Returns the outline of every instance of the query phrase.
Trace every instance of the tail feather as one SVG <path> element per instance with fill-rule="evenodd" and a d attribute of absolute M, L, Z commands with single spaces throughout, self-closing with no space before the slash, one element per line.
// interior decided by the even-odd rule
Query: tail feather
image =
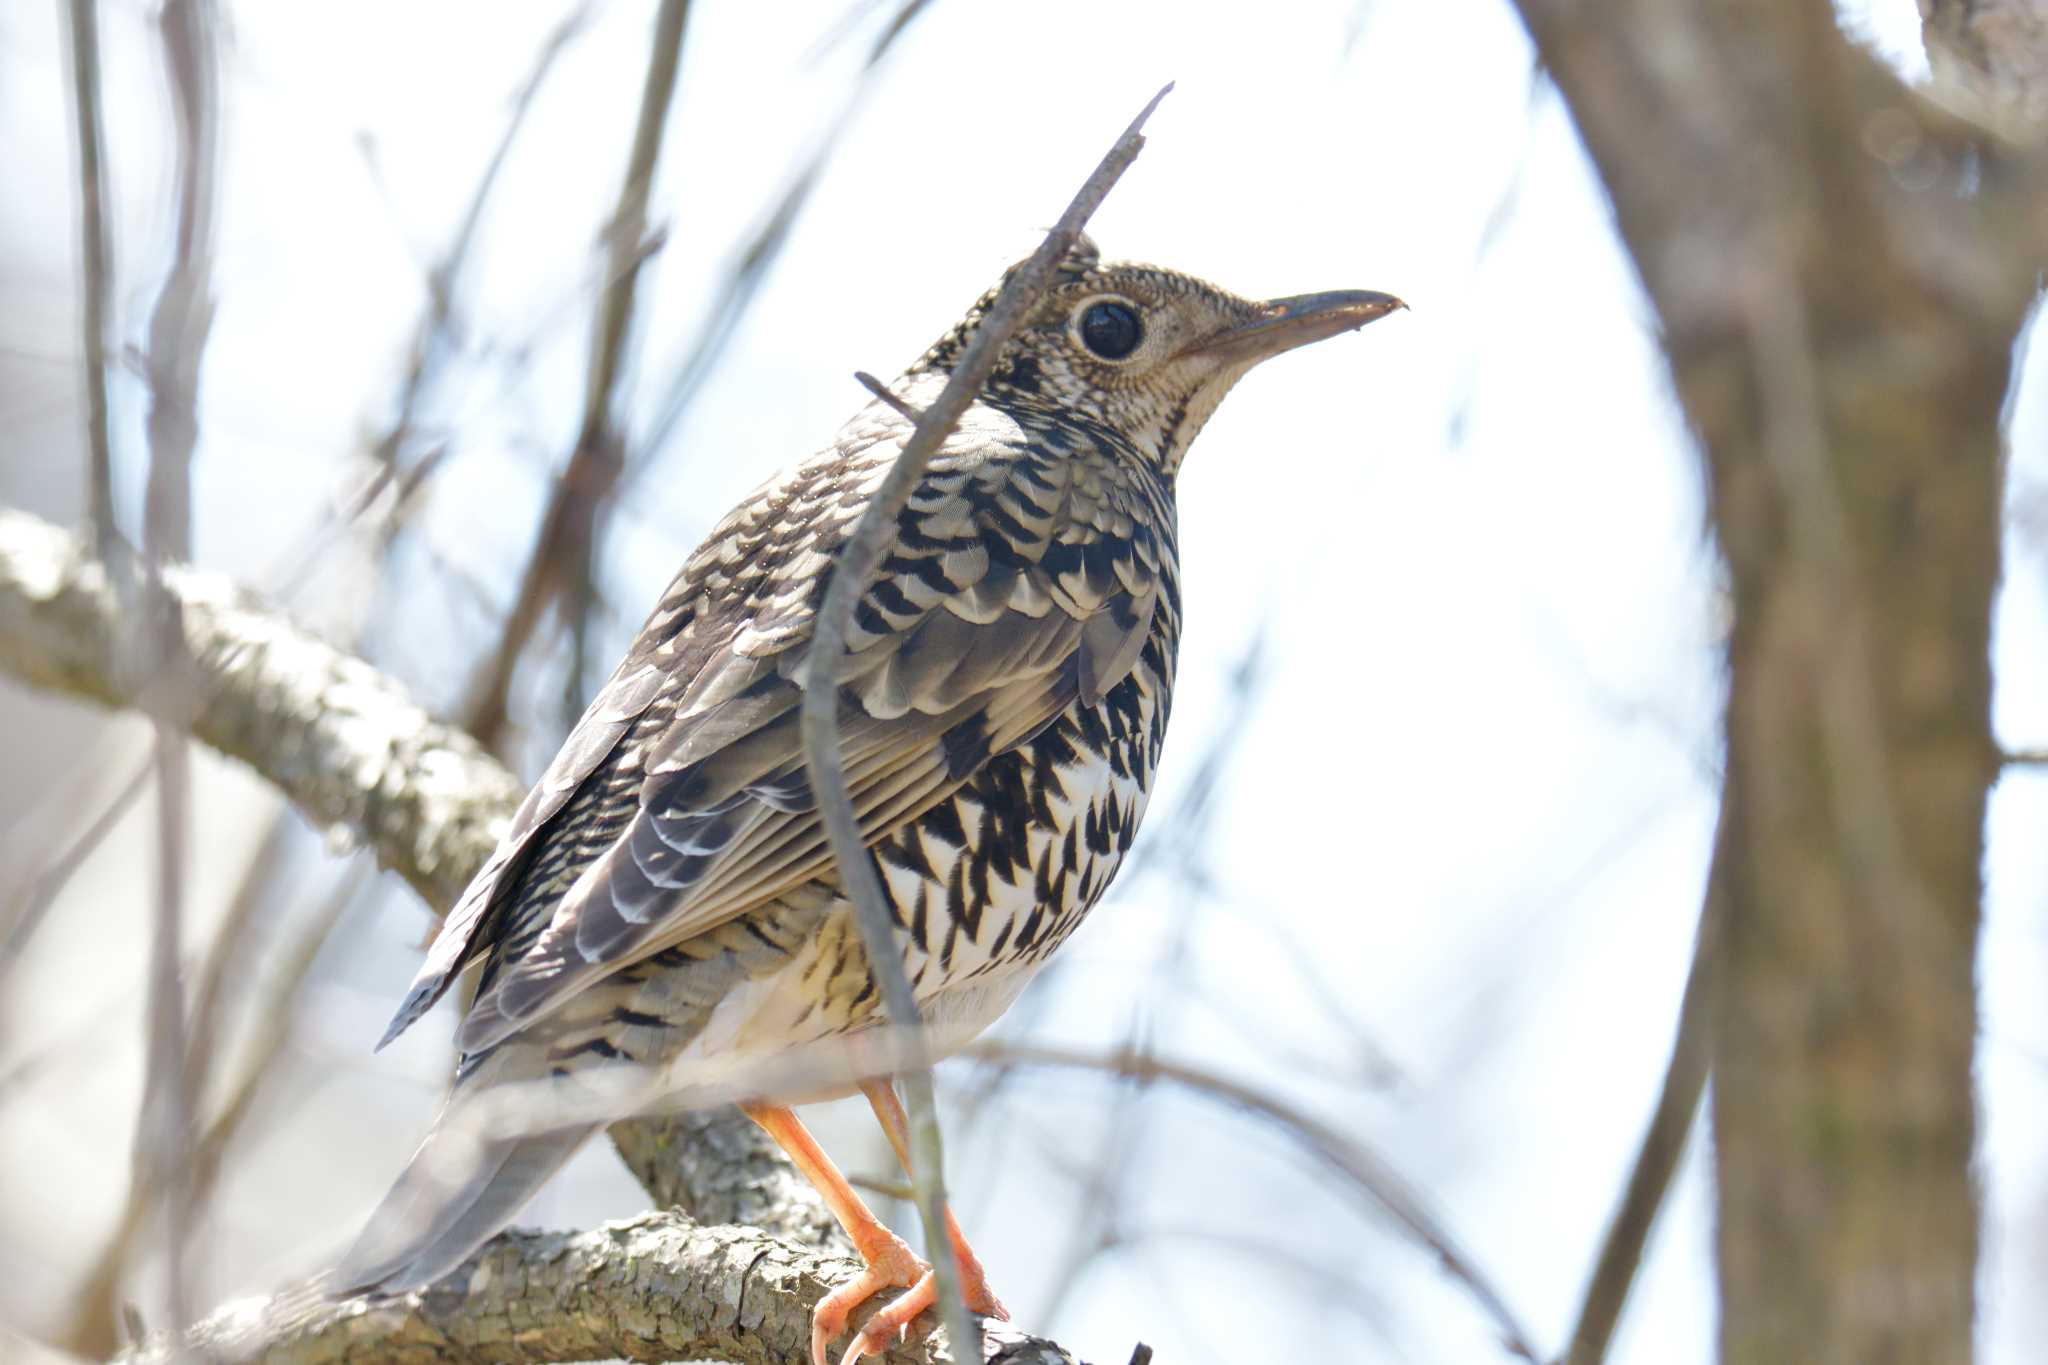
<path fill-rule="evenodd" d="M 408 1292 L 442 1278 L 509 1222 L 538 1190 L 596 1130 L 592 1125 L 512 1138 L 480 1138 L 446 1112 L 370 1219 L 335 1273 L 337 1293 Z"/>

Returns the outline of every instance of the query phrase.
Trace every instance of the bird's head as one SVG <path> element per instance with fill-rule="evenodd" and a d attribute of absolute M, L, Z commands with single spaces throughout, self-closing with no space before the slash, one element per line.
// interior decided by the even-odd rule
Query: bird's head
<path fill-rule="evenodd" d="M 1358 328 L 1406 305 L 1390 295 L 1367 291 L 1339 291 L 1258 301 L 1243 298 L 1192 276 L 1149 265 L 1101 262 L 1094 244 L 1084 236 L 1062 262 L 1045 297 L 1005 348 L 982 400 L 1023 415 L 1091 423 L 1117 432 L 1169 475 L 1230 388 L 1259 362 L 1302 345 Z M 981 318 L 994 303 L 1000 286 L 982 297 L 964 320 L 926 354 L 913 371 L 950 370 Z"/>

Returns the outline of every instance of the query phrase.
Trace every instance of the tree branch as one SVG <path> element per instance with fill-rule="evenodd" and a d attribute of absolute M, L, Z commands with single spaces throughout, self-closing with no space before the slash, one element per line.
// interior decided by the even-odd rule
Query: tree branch
<path fill-rule="evenodd" d="M 615 1358 L 639 1361 L 716 1359 L 750 1365 L 783 1365 L 809 1359 L 812 1303 L 859 1268 L 844 1257 L 802 1251 L 753 1228 L 699 1226 L 675 1214 L 654 1213 L 575 1234 L 516 1232 L 502 1236 L 434 1289 L 389 1300 L 326 1300 L 313 1285 L 271 1299 L 231 1302 L 178 1339 L 159 1334 L 121 1358 L 132 1365 L 168 1365 L 183 1348 L 225 1365 L 360 1365 L 401 1361 L 408 1365 L 519 1365 Z M 1074 1365 L 1074 1358 L 1050 1342 L 1003 1330 L 988 1332 L 989 1365 Z M 949 1359 L 932 1335 L 890 1353 L 890 1361 L 927 1365 Z"/>
<path fill-rule="evenodd" d="M 97 0 L 71 0 L 67 12 L 79 164 L 83 336 L 88 448 L 88 502 L 98 550 L 104 560 L 116 555 L 119 536 L 114 511 L 107 361 L 107 335 L 111 327 L 112 249 L 104 212 L 108 195 L 101 117 Z"/>
<path fill-rule="evenodd" d="M 1168 1059 L 1131 1047 L 1101 1054 L 1062 1046 L 996 1039 L 972 1043 L 960 1054 L 995 1067 L 1045 1067 L 1091 1071 L 1124 1077 L 1143 1085 L 1167 1081 L 1271 1121 L 1428 1251 L 1492 1323 L 1506 1352 L 1531 1363 L 1543 1359 L 1498 1289 L 1429 1208 L 1426 1199 L 1391 1166 L 1370 1149 L 1278 1095 L 1205 1068 Z"/>
<path fill-rule="evenodd" d="M 566 684 L 579 709 L 584 685 L 587 605 L 591 599 L 600 515 L 612 498 L 625 463 L 625 439 L 617 406 L 626 369 L 640 267 L 651 253 L 647 225 L 649 200 L 677 81 L 688 0 L 664 0 L 657 14 L 635 133 L 616 206 L 603 234 L 607 246 L 604 278 L 585 383 L 584 409 L 577 441 L 541 520 L 541 528 L 497 647 L 479 675 L 468 710 L 471 731 L 485 744 L 499 748 L 508 718 L 508 694 L 516 667 L 550 601 L 558 602 L 576 643 Z"/>
<path fill-rule="evenodd" d="M 434 720 L 389 676 L 274 616 L 251 595 L 221 577 L 186 567 L 166 567 L 164 589 L 178 601 L 184 644 L 181 666 L 194 670 L 194 737 L 256 769 L 315 825 L 368 851 L 438 908 L 450 905 L 499 838 L 522 792 L 517 779 L 462 731 Z M 105 569 L 76 538 L 31 515 L 0 509 L 0 671 L 33 686 L 121 708 L 142 700 L 123 684 L 119 663 L 127 629 Z"/>

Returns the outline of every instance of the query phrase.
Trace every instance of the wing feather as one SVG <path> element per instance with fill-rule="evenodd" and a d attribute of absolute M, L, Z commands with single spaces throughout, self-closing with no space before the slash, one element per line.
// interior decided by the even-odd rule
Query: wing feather
<path fill-rule="evenodd" d="M 601 697 L 569 743 L 579 756 L 548 780 L 584 784 L 610 759 L 639 764 L 638 807 L 558 898 L 520 906 L 491 938 L 503 953 L 459 1033 L 466 1052 L 487 1047 L 550 1011 L 596 977 L 718 927 L 833 869 L 809 791 L 799 734 L 800 685 L 818 593 L 814 575 L 792 588 L 784 574 L 729 611 L 712 647 L 670 662 L 665 693 L 629 672 L 617 698 Z M 1022 546 L 1007 537 L 1018 518 L 975 515 L 1004 490 L 1001 472 L 982 478 L 972 452 L 948 447 L 953 463 L 935 462 L 933 475 L 949 486 L 915 501 L 898 550 L 861 604 L 853 650 L 841 670 L 840 734 L 856 818 L 870 845 L 949 798 L 988 759 L 1026 742 L 1078 699 L 1097 701 L 1136 665 L 1162 594 L 1160 571 L 1129 539 L 1046 512 Z M 745 535 L 716 532 L 683 573 L 706 595 L 730 588 L 747 569 L 731 561 Z M 834 507 L 848 520 L 859 502 L 804 495 L 801 470 L 765 515 L 790 516 L 795 506 Z M 830 530 L 812 516 L 809 541 L 769 554 L 768 570 L 818 559 Z M 484 895 L 495 904 L 520 871 L 507 860 Z"/>
<path fill-rule="evenodd" d="M 652 703 L 664 680 L 663 671 L 629 654 L 595 696 L 564 745 L 518 807 L 508 831 L 445 920 L 378 1047 L 382 1049 L 431 1008 L 467 964 L 491 946 L 491 937 L 482 931 L 536 853 L 541 833 L 593 773 L 612 756 L 623 736 Z"/>

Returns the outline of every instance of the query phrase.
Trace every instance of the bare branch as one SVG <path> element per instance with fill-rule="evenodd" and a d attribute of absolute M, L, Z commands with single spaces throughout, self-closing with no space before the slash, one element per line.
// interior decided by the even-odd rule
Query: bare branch
<path fill-rule="evenodd" d="M 838 555 L 806 659 L 801 720 L 804 753 L 811 787 L 889 1019 L 922 1050 L 917 1034 L 920 1016 L 897 946 L 887 895 L 862 840 L 846 782 L 837 727 L 838 678 L 856 605 L 893 540 L 898 518 L 931 458 L 984 386 L 1011 334 L 1043 296 L 1058 262 L 1072 249 L 1088 219 L 1142 148 L 1141 127 L 1172 87 L 1170 83 L 1152 98 L 1105 156 L 1033 256 L 1014 272 L 979 325 L 941 392 L 922 416 Z M 976 1324 L 964 1305 L 956 1262 L 945 1254 L 943 1156 L 928 1064 L 909 1067 L 901 1074 L 912 1139 L 913 1177 L 947 1331 L 970 1357 Z"/>
<path fill-rule="evenodd" d="M 617 407 L 626 361 L 640 268 L 647 256 L 648 205 L 679 69 L 688 0 L 664 0 L 657 17 L 635 136 L 617 204 L 606 228 L 607 263 L 587 374 L 582 422 L 576 445 L 553 493 L 498 646 L 479 677 L 468 712 L 472 732 L 486 745 L 498 747 L 507 718 L 508 692 L 516 666 L 549 603 L 559 601 L 577 642 L 567 688 L 580 699 L 583 686 L 585 643 L 582 619 L 590 599 L 599 513 L 612 496 L 625 463 L 624 440 Z"/>
<path fill-rule="evenodd" d="M 176 118 L 177 216 L 171 268 L 153 312 L 144 364 L 150 395 L 147 429 L 149 460 L 144 516 L 143 622 L 148 657 L 168 661 L 175 656 L 179 641 L 178 605 L 161 584 L 160 565 L 191 556 L 191 467 L 198 436 L 198 379 L 213 314 L 211 283 L 217 154 L 217 55 L 213 44 L 216 21 L 210 0 L 167 0 L 159 21 L 166 75 Z M 166 1295 L 172 1322 L 182 1325 L 191 1315 L 183 1258 L 192 1209 L 190 1155 L 193 1097 L 181 972 L 190 786 L 189 752 L 182 726 L 190 702 L 173 687 L 156 690 L 157 860 L 156 916 L 150 958 L 145 1099 L 137 1118 L 133 1195 L 160 1202 L 166 1249 Z"/>
<path fill-rule="evenodd" d="M 110 329 L 112 256 L 109 232 L 105 219 L 107 189 L 101 121 L 97 0 L 71 0 L 68 10 L 72 68 L 72 90 L 78 140 L 83 282 L 83 335 L 89 470 L 88 481 L 89 510 L 99 557 L 110 563 L 116 558 L 119 535 L 113 506 L 111 441 L 108 416 L 107 336 Z"/>
<path fill-rule="evenodd" d="M 159 1335 L 123 1358 L 134 1365 L 159 1365 L 180 1345 L 225 1365 L 261 1361 L 268 1365 L 439 1365 L 531 1365 L 623 1357 L 632 1360 L 717 1359 L 749 1365 L 797 1365 L 810 1359 L 810 1305 L 857 1268 L 842 1257 L 803 1252 L 752 1228 L 698 1226 L 672 1214 L 655 1213 L 574 1235 L 516 1232 L 499 1238 L 436 1289 L 395 1299 L 327 1301 L 312 1286 L 274 1299 L 230 1303 L 179 1341 Z M 1005 1330 L 988 1334 L 989 1365 L 1073 1365 L 1073 1358 L 1052 1343 Z M 932 1336 L 891 1353 L 890 1359 L 920 1365 L 951 1359 Z"/>
<path fill-rule="evenodd" d="M 794 1167 L 769 1135 L 735 1106 L 722 1106 L 672 1115 L 654 1115 L 612 1125 L 609 1132 L 622 1160 L 660 1207 L 682 1210 L 703 1224 L 733 1223 L 759 1228 L 804 1247 L 850 1256 L 853 1246 L 817 1191 Z"/>
<path fill-rule="evenodd" d="M 0 980 L 18 958 L 65 886 L 99 847 L 146 790 L 147 781 L 154 770 L 153 757 L 142 764 L 92 821 L 68 844 L 31 877 L 24 880 L 18 893 L 11 897 L 0 920 Z"/>
<path fill-rule="evenodd" d="M 1717 839 L 1716 859 L 1709 880 L 1667 1070 L 1651 1120 L 1641 1140 L 1621 1202 L 1610 1219 L 1572 1331 L 1563 1365 L 1598 1365 L 1604 1361 L 1644 1257 L 1647 1244 L 1685 1150 L 1711 1068 L 1711 1006 L 1727 911 L 1728 839 Z"/>
<path fill-rule="evenodd" d="M 856 371 L 853 377 L 875 397 L 914 425 L 922 419 L 924 413 L 911 405 L 875 376 L 865 371 Z"/>
<path fill-rule="evenodd" d="M 451 904 L 498 839 L 522 791 L 519 782 L 467 735 L 432 718 L 388 675 L 290 625 L 225 579 L 193 569 L 169 566 L 162 575 L 166 590 L 178 601 L 185 667 L 196 674 L 194 736 L 255 768 L 329 836 L 362 846 L 439 908 Z M 0 510 L 0 671 L 28 684 L 116 707 L 138 703 L 118 668 L 124 626 L 104 567 L 72 536 L 28 514 Z"/>
<path fill-rule="evenodd" d="M 1346 1181 L 1432 1253 L 1450 1276 L 1466 1289 L 1501 1334 L 1503 1346 L 1515 1357 L 1533 1362 L 1543 1359 L 1499 1292 L 1427 1207 L 1421 1195 L 1382 1159 L 1351 1137 L 1276 1095 L 1212 1071 L 1130 1049 L 1105 1054 L 1004 1040 L 986 1040 L 970 1045 L 962 1054 L 996 1066 L 1032 1066 L 1087 1070 L 1127 1077 L 1141 1083 L 1170 1082 L 1268 1119 Z"/>
<path fill-rule="evenodd" d="M 651 453 L 665 447 L 702 384 L 712 372 L 729 338 L 746 316 L 761 286 L 766 282 L 803 209 L 829 165 L 846 130 L 853 126 L 855 113 L 876 84 L 885 57 L 925 6 L 926 0 L 903 0 L 872 47 L 855 83 L 824 134 L 738 252 L 733 264 L 727 269 L 698 333 L 674 368 L 652 422 L 646 426 L 640 445 Z M 865 6 L 857 5 L 842 24 L 855 26 L 866 17 Z M 829 49 L 845 36 L 836 30 L 820 40 L 819 51 Z M 625 477 L 628 485 L 648 466 L 645 462 Z"/>

